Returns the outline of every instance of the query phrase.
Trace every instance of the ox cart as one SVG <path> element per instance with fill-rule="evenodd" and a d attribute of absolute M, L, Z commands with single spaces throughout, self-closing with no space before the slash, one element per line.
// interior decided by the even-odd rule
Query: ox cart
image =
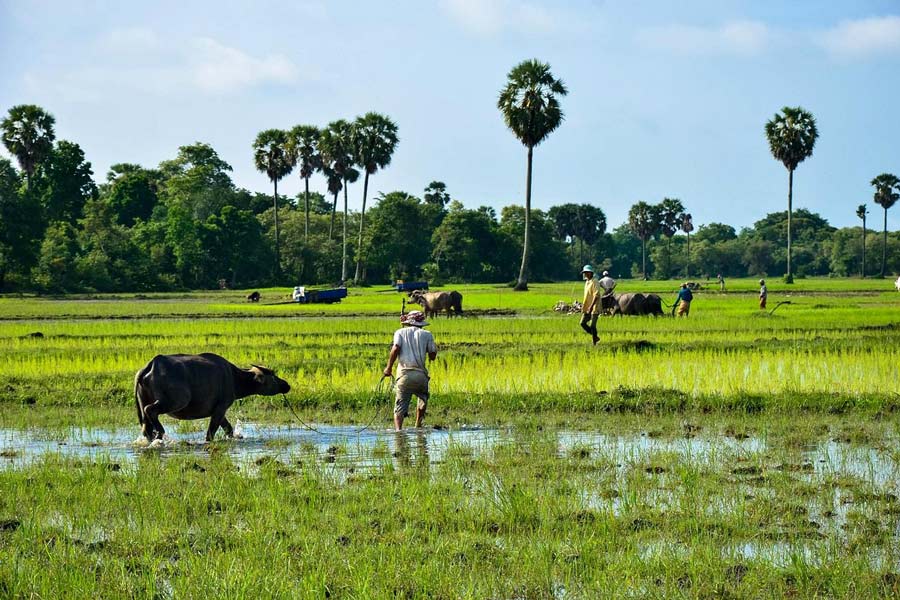
<path fill-rule="evenodd" d="M 429 285 L 427 281 L 419 281 L 405 282 L 399 279 L 393 286 L 397 292 L 411 292 L 417 290 L 429 290 Z"/>
<path fill-rule="evenodd" d="M 318 290 L 313 290 L 307 289 L 303 286 L 298 286 L 294 288 L 292 295 L 293 301 L 299 303 L 325 303 L 329 304 L 339 302 L 348 295 L 346 287 Z"/>

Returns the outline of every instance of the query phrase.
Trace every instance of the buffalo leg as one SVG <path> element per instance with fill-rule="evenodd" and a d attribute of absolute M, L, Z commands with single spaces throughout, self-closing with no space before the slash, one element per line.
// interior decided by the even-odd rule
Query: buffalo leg
<path fill-rule="evenodd" d="M 225 418 L 225 410 L 220 410 L 215 412 L 214 412 L 210 418 L 209 426 L 206 435 L 206 441 L 209 442 L 213 441 L 215 435 L 220 426 L 222 426 L 228 436 L 234 430 Z"/>
<path fill-rule="evenodd" d="M 227 437 L 233 437 L 233 427 L 223 414 L 221 421 L 221 426 L 224 432 Z"/>
<path fill-rule="evenodd" d="M 159 419 L 160 411 L 160 404 L 158 401 L 144 407 L 145 429 L 149 423 L 150 429 L 150 433 L 149 437 L 145 432 L 145 437 L 151 442 L 157 439 L 162 439 L 165 434 L 165 431 Z"/>

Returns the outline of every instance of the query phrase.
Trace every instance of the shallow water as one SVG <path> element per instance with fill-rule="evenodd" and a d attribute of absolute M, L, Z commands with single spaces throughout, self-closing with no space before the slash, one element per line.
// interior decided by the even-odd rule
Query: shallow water
<path fill-rule="evenodd" d="M 252 465 L 262 457 L 286 461 L 301 454 L 319 456 L 323 462 L 343 467 L 365 468 L 382 462 L 389 457 L 397 465 L 440 464 L 451 447 L 462 448 L 475 457 L 488 454 L 499 446 L 526 445 L 530 437 L 510 430 L 472 426 L 448 429 L 440 428 L 406 429 L 400 433 L 382 428 L 362 429 L 358 426 L 313 424 L 314 431 L 306 427 L 269 425 L 236 422 L 235 431 L 243 436 L 229 441 L 219 437 L 213 445 L 240 465 Z M 107 459 L 128 466 L 144 453 L 154 452 L 163 457 L 181 455 L 208 456 L 210 446 L 203 441 L 203 433 L 195 431 L 167 433 L 166 439 L 148 446 L 135 427 L 105 428 L 72 427 L 64 429 L 0 429 L 0 469 L 25 466 L 50 455 L 94 459 Z M 627 432 L 617 435 L 595 432 L 560 430 L 536 434 L 555 443 L 560 456 L 581 452 L 615 463 L 618 470 L 624 470 L 662 455 L 671 455 L 681 462 L 707 464 L 746 456 L 752 465 L 769 450 L 766 438 L 755 437 L 743 439 L 721 436 L 655 437 L 643 433 Z M 827 441 L 800 449 L 798 457 L 806 480 L 845 476 L 858 478 L 883 491 L 896 492 L 900 489 L 900 467 L 896 455 L 875 447 Z M 781 468 L 775 460 L 764 469 Z"/>

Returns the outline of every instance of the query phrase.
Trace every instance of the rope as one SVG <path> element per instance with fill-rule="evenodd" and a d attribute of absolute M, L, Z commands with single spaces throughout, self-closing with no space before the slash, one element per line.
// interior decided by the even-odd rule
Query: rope
<path fill-rule="evenodd" d="M 376 410 L 373 416 L 367 424 L 357 430 L 352 434 L 332 434 L 337 437 L 354 437 L 371 428 L 376 421 L 380 414 L 384 404 L 383 400 L 387 397 L 389 398 L 395 384 L 395 380 L 393 376 L 383 375 L 373 390 L 373 399 L 376 404 Z M 325 435 L 327 434 L 307 423 L 298 415 L 293 406 L 287 399 L 285 394 L 282 394 L 284 403 L 287 405 L 294 417 L 303 427 L 320 435 Z M 390 383 L 385 388 L 385 380 L 390 378 Z"/>

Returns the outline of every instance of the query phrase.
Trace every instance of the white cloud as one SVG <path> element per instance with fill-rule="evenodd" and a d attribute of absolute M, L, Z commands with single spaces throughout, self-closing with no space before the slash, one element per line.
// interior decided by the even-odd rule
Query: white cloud
<path fill-rule="evenodd" d="M 858 58 L 881 54 L 900 53 L 900 16 L 886 16 L 847 21 L 843 21 L 833 28 L 822 33 L 818 38 L 819 43 L 828 51 L 835 56 L 842 58 Z"/>
<path fill-rule="evenodd" d="M 498 33 L 504 30 L 512 30 L 527 33 L 546 33 L 559 29 L 561 24 L 557 16 L 539 5 L 527 2 L 518 2 L 514 0 L 442 0 L 441 4 L 445 12 L 467 29 L 476 33 L 486 35 Z"/>
<path fill-rule="evenodd" d="M 765 24 L 753 21 L 735 21 L 713 28 L 685 25 L 672 25 L 644 28 L 637 32 L 637 41 L 642 46 L 685 54 L 734 54 L 747 56 L 759 54 L 772 42 L 773 35 Z"/>
<path fill-rule="evenodd" d="M 166 96 L 182 93 L 186 90 L 194 93 L 217 94 L 237 93 L 260 85 L 290 85 L 300 80 L 300 71 L 291 60 L 279 53 L 257 57 L 208 37 L 201 37 L 178 41 L 164 39 L 150 29 L 134 28 L 111 31 L 98 40 L 95 49 L 96 54 L 87 64 L 54 71 L 30 72 L 25 75 L 25 84 L 30 90 L 76 102 L 98 102 L 112 89 L 123 89 L 139 93 Z"/>

